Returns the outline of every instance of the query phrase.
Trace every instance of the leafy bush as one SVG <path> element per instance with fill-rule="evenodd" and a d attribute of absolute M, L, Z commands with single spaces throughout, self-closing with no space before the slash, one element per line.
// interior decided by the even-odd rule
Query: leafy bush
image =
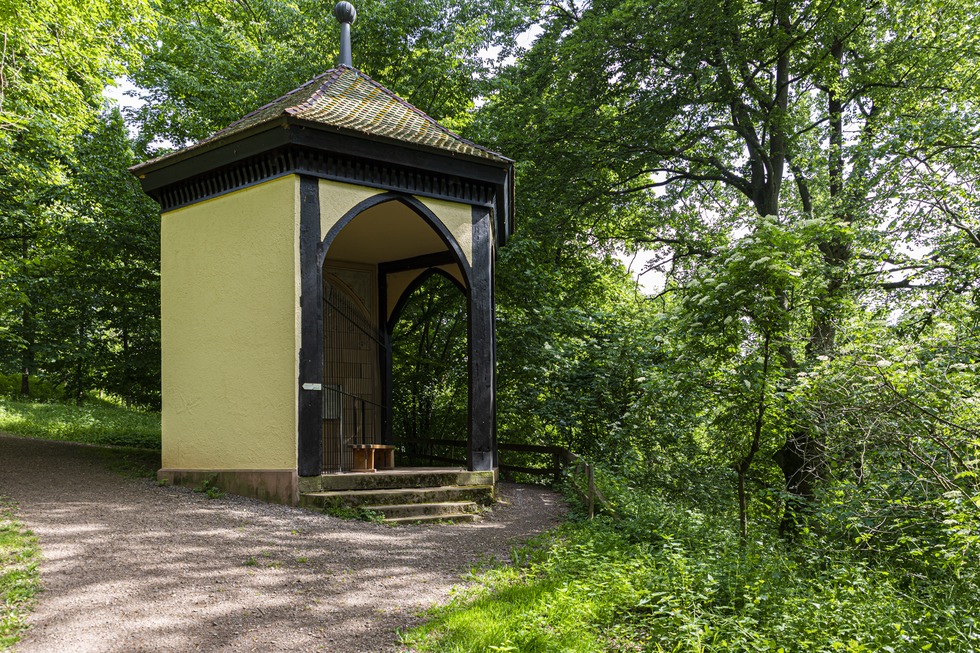
<path fill-rule="evenodd" d="M 63 385 L 57 384 L 42 378 L 31 377 L 31 392 L 33 400 L 45 402 L 54 401 L 63 401 L 65 397 L 65 390 Z M 0 397 L 7 397 L 13 400 L 17 400 L 21 389 L 21 374 L 0 374 Z"/>
<path fill-rule="evenodd" d="M 975 630 L 973 608 L 980 597 L 974 578 L 953 574 L 941 579 L 910 578 L 903 568 L 872 564 L 857 550 L 839 549 L 810 532 L 792 545 L 765 535 L 742 543 L 730 517 L 712 516 L 647 495 L 620 489 L 616 498 L 626 517 L 617 521 L 603 519 L 568 524 L 547 538 L 516 552 L 517 567 L 493 569 L 481 576 L 477 588 L 456 598 L 449 606 L 432 612 L 432 621 L 404 638 L 419 651 L 452 652 L 507 650 L 526 652 L 577 651 L 767 651 L 772 653 L 839 651 L 971 651 L 980 645 L 980 633 Z"/>

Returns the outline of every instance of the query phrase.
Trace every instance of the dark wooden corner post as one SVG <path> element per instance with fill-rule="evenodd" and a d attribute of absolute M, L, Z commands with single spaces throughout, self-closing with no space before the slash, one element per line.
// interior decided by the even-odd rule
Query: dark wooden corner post
<path fill-rule="evenodd" d="M 316 177 L 300 176 L 300 224 L 299 243 L 301 290 L 300 302 L 301 320 L 301 339 L 299 360 L 298 451 L 298 476 L 319 476 L 322 472 L 323 330 L 322 273 L 320 266 L 320 224 L 319 183 Z"/>
<path fill-rule="evenodd" d="M 382 418 L 382 443 L 393 446 L 393 352 L 392 348 L 393 324 L 388 318 L 388 271 L 382 266 L 378 267 L 378 321 L 382 337 L 382 345 L 379 349 L 379 362 L 382 375 L 382 401 L 383 405 Z"/>
<path fill-rule="evenodd" d="M 468 300 L 469 409 L 468 468 L 475 471 L 485 471 L 494 469 L 496 463 L 494 337 L 494 325 L 491 209 L 485 206 L 473 206 L 472 211 L 473 224 L 472 239 L 473 258 L 470 273 L 470 284 Z"/>

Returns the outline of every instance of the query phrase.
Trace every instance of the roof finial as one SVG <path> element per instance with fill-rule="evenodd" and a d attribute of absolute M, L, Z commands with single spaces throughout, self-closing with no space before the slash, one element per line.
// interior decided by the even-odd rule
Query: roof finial
<path fill-rule="evenodd" d="M 337 3 L 334 9 L 334 15 L 341 25 L 341 34 L 340 51 L 338 64 L 352 67 L 351 45 L 350 34 L 350 24 L 354 22 L 356 18 L 356 11 L 353 5 L 349 2 L 343 0 Z"/>

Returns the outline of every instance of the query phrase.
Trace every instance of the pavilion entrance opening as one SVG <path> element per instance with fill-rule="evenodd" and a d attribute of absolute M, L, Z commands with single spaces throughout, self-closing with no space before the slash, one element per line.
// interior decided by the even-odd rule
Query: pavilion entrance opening
<path fill-rule="evenodd" d="M 340 222 L 324 242 L 322 269 L 322 336 L 323 342 L 322 473 L 364 471 L 365 450 L 383 459 L 393 449 L 395 467 L 447 464 L 466 465 L 468 425 L 467 288 L 466 263 L 451 231 L 418 204 L 395 197 L 369 206 Z M 464 448 L 451 453 L 421 441 L 448 440 L 451 431 Z M 433 430 L 433 419 L 440 420 L 440 429 Z"/>
<path fill-rule="evenodd" d="M 460 466 L 466 463 L 466 442 L 468 411 L 468 369 L 466 297 L 456 280 L 439 273 L 432 273 L 421 277 L 396 314 L 392 332 L 393 372 L 392 408 L 393 422 L 393 441 L 397 444 L 400 456 L 406 464 L 425 466 Z"/>

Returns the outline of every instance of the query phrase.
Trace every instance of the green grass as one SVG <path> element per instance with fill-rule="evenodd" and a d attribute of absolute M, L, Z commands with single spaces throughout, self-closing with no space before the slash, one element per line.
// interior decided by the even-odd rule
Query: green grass
<path fill-rule="evenodd" d="M 130 409 L 108 403 L 94 401 L 78 406 L 72 404 L 31 402 L 0 399 L 0 431 L 26 437 L 109 446 L 116 446 L 160 450 L 160 413 Z"/>
<path fill-rule="evenodd" d="M 323 513 L 330 516 L 342 519 L 364 521 L 376 523 L 384 523 L 384 516 L 382 513 L 360 507 L 354 507 L 338 504 L 332 506 L 328 506 L 323 509 Z"/>
<path fill-rule="evenodd" d="M 14 505 L 0 496 L 0 651 L 7 651 L 19 640 L 19 636 L 26 624 L 26 618 L 34 603 L 36 594 L 41 590 L 37 567 L 40 554 L 36 537 L 16 520 L 14 514 Z"/>
<path fill-rule="evenodd" d="M 971 653 L 980 649 L 980 629 L 974 613 L 980 599 L 975 569 L 967 565 L 958 573 L 931 580 L 910 575 L 898 566 L 871 564 L 852 548 L 835 549 L 815 537 L 790 546 L 774 537 L 759 536 L 743 544 L 726 516 L 710 516 L 647 496 L 626 519 L 569 523 L 536 544 L 516 551 L 515 566 L 495 568 L 477 575 L 477 587 L 457 596 L 449 605 L 432 610 L 426 623 L 402 636 L 403 644 L 420 653 L 483 653 L 489 651 L 513 651 L 522 653 L 685 652 L 852 653 L 934 651 Z"/>

